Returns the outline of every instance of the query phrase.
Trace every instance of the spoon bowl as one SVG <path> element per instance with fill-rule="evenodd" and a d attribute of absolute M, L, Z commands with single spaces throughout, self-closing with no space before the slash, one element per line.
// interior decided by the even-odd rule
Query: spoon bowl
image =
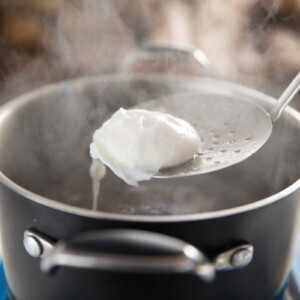
<path fill-rule="evenodd" d="M 195 154 L 193 158 L 185 163 L 171 168 L 161 169 L 159 173 L 154 176 L 156 178 L 165 178 L 189 176 L 207 173 L 225 168 L 243 161 L 256 152 L 264 145 L 271 135 L 273 125 L 279 118 L 283 110 L 294 98 L 300 87 L 300 71 L 284 92 L 273 109 L 269 112 L 263 107 L 251 101 L 240 99 L 234 99 L 229 96 L 219 96 L 207 97 L 194 93 L 174 96 L 148 102 L 143 104 L 140 108 L 169 113 L 175 116 L 183 119 L 190 123 L 197 131 L 202 141 L 202 146 L 198 153 Z"/>

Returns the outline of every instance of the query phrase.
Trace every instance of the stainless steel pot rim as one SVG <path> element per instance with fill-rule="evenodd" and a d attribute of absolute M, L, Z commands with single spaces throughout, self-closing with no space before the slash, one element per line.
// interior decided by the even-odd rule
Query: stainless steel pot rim
<path fill-rule="evenodd" d="M 162 215 L 158 216 L 134 215 L 129 215 L 105 212 L 97 211 L 93 211 L 89 209 L 81 208 L 61 203 L 34 193 L 22 187 L 11 180 L 0 170 L 0 182 L 5 186 L 22 196 L 42 205 L 58 210 L 81 216 L 98 219 L 104 219 L 137 222 L 178 222 L 213 219 L 227 217 L 258 209 L 271 204 L 284 198 L 295 191 L 300 187 L 300 179 L 281 191 L 266 198 L 258 200 L 252 203 L 228 209 L 216 211 L 182 215 Z M 110 81 L 134 79 L 141 79 L 141 76 L 127 75 L 94 75 L 62 82 L 45 86 L 36 90 L 22 95 L 12 100 L 0 108 L 0 121 L 3 121 L 15 109 L 29 102 L 41 99 L 43 94 L 47 94 L 55 91 L 63 87 L 65 88 L 78 87 L 87 83 L 103 81 Z M 164 79 L 171 79 L 178 80 L 183 79 L 191 81 L 201 81 L 205 83 L 214 84 L 226 88 L 229 92 L 232 91 L 258 98 L 272 105 L 277 100 L 272 97 L 250 88 L 227 82 L 208 78 L 201 78 L 173 75 L 175 76 L 156 74 L 143 75 L 142 79 L 152 80 L 156 81 Z M 300 113 L 290 107 L 284 109 L 294 120 L 294 122 L 300 124 Z"/>

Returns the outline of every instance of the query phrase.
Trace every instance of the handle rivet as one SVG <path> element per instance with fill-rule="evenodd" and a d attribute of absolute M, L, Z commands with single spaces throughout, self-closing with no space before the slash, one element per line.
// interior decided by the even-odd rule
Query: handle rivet
<path fill-rule="evenodd" d="M 246 248 L 242 248 L 233 253 L 231 258 L 231 262 L 232 266 L 237 267 L 242 267 L 248 265 L 251 261 L 253 257 L 253 253 L 252 249 Z"/>
<path fill-rule="evenodd" d="M 38 239 L 30 235 L 26 236 L 24 236 L 24 238 L 23 243 L 26 250 L 28 254 L 29 254 L 33 257 L 37 257 L 41 256 L 43 252 L 43 248 L 41 244 L 38 240 Z"/>

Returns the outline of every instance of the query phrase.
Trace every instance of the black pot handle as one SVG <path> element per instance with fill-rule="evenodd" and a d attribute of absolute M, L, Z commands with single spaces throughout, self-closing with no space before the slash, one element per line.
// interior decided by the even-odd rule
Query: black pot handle
<path fill-rule="evenodd" d="M 216 270 L 234 269 L 246 266 L 252 260 L 253 250 L 252 245 L 244 244 L 229 250 L 218 255 L 214 262 L 210 262 L 200 251 L 193 246 L 179 239 L 164 235 L 140 230 L 122 229 L 102 230 L 78 234 L 74 237 L 68 240 L 55 242 L 48 237 L 34 230 L 27 230 L 24 235 L 24 244 L 25 248 L 30 255 L 36 257 L 41 257 L 41 267 L 42 271 L 49 273 L 60 267 L 71 267 L 102 270 L 132 272 L 155 273 L 188 273 L 195 274 L 205 281 L 209 281 L 214 278 Z"/>

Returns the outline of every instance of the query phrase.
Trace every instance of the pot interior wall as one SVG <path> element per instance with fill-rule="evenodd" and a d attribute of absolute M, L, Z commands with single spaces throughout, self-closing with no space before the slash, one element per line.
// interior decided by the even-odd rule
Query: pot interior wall
<path fill-rule="evenodd" d="M 199 83 L 173 79 L 136 79 L 94 80 L 62 85 L 50 91 L 42 92 L 34 97 L 32 101 L 17 106 L 1 119 L 0 130 L 0 170 L 12 180 L 21 186 L 39 195 L 76 206 L 90 208 L 92 204 L 92 191 L 89 170 L 90 163 L 89 148 L 93 132 L 115 111 L 120 107 L 128 108 L 141 102 L 160 96 L 187 90 L 199 90 Z M 156 180 L 141 183 L 138 188 L 128 186 L 110 172 L 101 184 L 101 193 L 98 210 L 129 214 L 152 214 L 156 215 L 185 214 L 212 211 L 235 207 L 262 199 L 284 189 L 300 177 L 300 142 L 299 125 L 287 112 L 276 125 L 270 139 L 264 147 L 253 156 L 244 162 L 224 170 L 202 175 L 178 179 Z"/>

